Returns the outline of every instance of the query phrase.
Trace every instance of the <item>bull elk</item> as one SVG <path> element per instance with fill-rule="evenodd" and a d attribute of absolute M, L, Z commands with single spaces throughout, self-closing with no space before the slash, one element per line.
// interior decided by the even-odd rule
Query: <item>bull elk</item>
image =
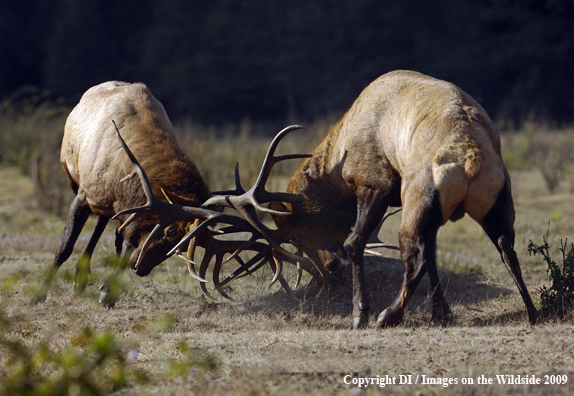
<path fill-rule="evenodd" d="M 170 121 L 161 103 L 155 99 L 144 84 L 132 84 L 114 81 L 104 83 L 91 88 L 86 92 L 67 118 L 61 150 L 61 162 L 70 186 L 76 195 L 70 207 L 65 228 L 52 265 L 40 288 L 31 300 L 32 304 L 46 299 L 50 285 L 58 269 L 70 256 L 79 235 L 89 216 L 96 215 L 96 224 L 76 267 L 74 287 L 79 294 L 84 291 L 90 269 L 89 262 L 96 245 L 110 219 L 119 211 L 146 203 L 147 196 L 137 179 L 131 178 L 136 174 L 133 165 L 116 136 L 114 125 L 121 131 L 123 137 L 148 170 L 150 189 L 165 201 L 190 207 L 191 216 L 157 224 L 159 218 L 154 214 L 144 214 L 136 218 L 121 214 L 115 217 L 119 221 L 115 244 L 118 255 L 131 256 L 129 260 L 133 272 L 140 276 L 146 276 L 156 266 L 166 259 L 167 255 L 188 231 L 195 219 L 204 219 L 215 215 L 208 211 L 193 211 L 212 195 L 194 164 L 178 147 Z M 223 254 L 235 251 L 244 242 L 236 241 L 222 244 L 211 238 L 206 260 L 215 255 L 220 262 Z M 117 297 L 108 293 L 108 287 L 104 284 L 99 302 L 107 306 L 113 306 Z M 194 267 L 190 266 L 190 272 L 202 281 L 206 281 L 195 274 Z"/>
<path fill-rule="evenodd" d="M 379 314 L 378 323 L 381 327 L 397 325 L 403 318 L 405 307 L 424 274 L 428 272 L 434 293 L 432 319 L 444 322 L 452 322 L 452 313 L 441 289 L 436 264 L 436 241 L 438 228 L 449 220 L 456 221 L 467 213 L 478 222 L 497 248 L 505 265 L 515 282 L 527 308 L 530 324 L 537 323 L 537 313 L 522 277 L 519 263 L 513 247 L 515 236 L 513 225 L 515 218 L 510 179 L 502 159 L 499 133 L 482 107 L 469 95 L 453 84 L 411 71 L 394 71 L 381 76 L 367 87 L 344 116 L 335 124 L 310 157 L 303 162 L 289 181 L 287 192 L 305 197 L 304 201 L 288 203 L 274 202 L 268 206 L 276 211 L 291 213 L 287 216 L 273 216 L 283 241 L 291 243 L 306 254 L 321 273 L 333 272 L 350 263 L 352 267 L 353 291 L 353 324 L 355 328 L 367 326 L 370 311 L 364 280 L 363 253 L 370 236 L 376 230 L 389 206 L 402 206 L 403 213 L 399 233 L 400 254 L 404 269 L 402 286 L 393 303 Z M 344 242 L 348 237 L 350 242 L 345 250 Z"/>

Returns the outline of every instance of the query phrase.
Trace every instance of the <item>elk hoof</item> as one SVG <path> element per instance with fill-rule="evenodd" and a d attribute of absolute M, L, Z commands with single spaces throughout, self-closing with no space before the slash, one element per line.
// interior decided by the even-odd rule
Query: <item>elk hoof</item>
<path fill-rule="evenodd" d="M 358 316 L 355 316 L 353 320 L 353 329 L 357 329 L 366 328 L 368 324 L 368 314 L 365 312 L 359 312 Z"/>
<path fill-rule="evenodd" d="M 388 308 L 381 312 L 377 320 L 378 326 L 382 328 L 391 327 L 397 326 L 401 321 L 402 317 L 399 313 Z"/>
<path fill-rule="evenodd" d="M 533 310 L 528 312 L 529 318 L 529 324 L 533 326 L 542 322 L 542 319 L 534 307 L 534 309 Z"/>
<path fill-rule="evenodd" d="M 106 285 L 105 284 L 100 287 L 100 289 L 101 293 L 99 297 L 99 303 L 104 307 L 110 309 L 115 307 L 115 303 L 116 303 L 118 299 L 112 295 L 109 291 Z"/>
<path fill-rule="evenodd" d="M 77 295 L 81 295 L 85 290 L 86 289 L 87 281 L 86 279 L 75 279 L 73 284 L 74 290 Z"/>
<path fill-rule="evenodd" d="M 115 307 L 116 300 L 108 293 L 104 292 L 100 293 L 99 302 L 103 307 L 110 309 Z"/>
<path fill-rule="evenodd" d="M 450 309 L 451 308 L 446 307 L 446 309 L 439 308 L 435 309 L 433 309 L 432 320 L 434 322 L 444 326 L 447 325 L 451 325 L 453 321 L 453 315 Z"/>

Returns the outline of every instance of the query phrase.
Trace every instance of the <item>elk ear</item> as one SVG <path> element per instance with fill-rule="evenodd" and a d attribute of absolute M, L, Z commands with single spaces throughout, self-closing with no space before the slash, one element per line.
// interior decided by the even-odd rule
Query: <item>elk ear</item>
<path fill-rule="evenodd" d="M 161 190 L 164 196 L 168 203 L 173 204 L 175 204 L 185 206 L 196 206 L 196 201 L 192 199 L 183 196 L 167 191 L 162 188 L 161 189 Z"/>
<path fill-rule="evenodd" d="M 268 203 L 268 208 L 272 210 L 280 212 L 291 213 L 291 212 L 284 203 L 275 201 Z M 278 227 L 281 228 L 287 223 L 287 218 L 290 216 L 280 216 L 274 215 L 272 214 L 271 216 Z"/>

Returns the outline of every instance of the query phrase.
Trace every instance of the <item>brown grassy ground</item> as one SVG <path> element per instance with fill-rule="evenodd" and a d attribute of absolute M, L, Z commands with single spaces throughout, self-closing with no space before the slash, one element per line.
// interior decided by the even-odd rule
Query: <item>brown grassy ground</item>
<path fill-rule="evenodd" d="M 563 322 L 548 320 L 534 328 L 528 325 L 523 303 L 491 244 L 476 225 L 467 218 L 443 228 L 439 236 L 439 261 L 442 266 L 441 277 L 456 318 L 453 326 L 441 327 L 430 322 L 429 285 L 422 284 L 411 301 L 403 324 L 393 329 L 378 330 L 374 325 L 365 330 L 350 331 L 350 291 L 334 286 L 316 300 L 314 286 L 297 290 L 301 303 L 292 302 L 276 285 L 268 292 L 266 286 L 271 276 L 269 271 L 238 281 L 231 292 L 238 302 L 207 301 L 179 261 L 171 258 L 146 278 L 126 277 L 127 289 L 114 310 L 105 310 L 97 304 L 98 287 L 113 270 L 101 264 L 113 253 L 113 229 L 109 227 L 96 252 L 92 267 L 92 278 L 83 297 L 74 296 L 70 280 L 77 253 L 63 267 L 46 302 L 32 307 L 27 305 L 27 300 L 48 266 L 63 229 L 63 218 L 38 213 L 28 198 L 32 192 L 31 183 L 12 170 L 0 170 L 0 301 L 2 309 L 13 323 L 9 336 L 32 347 L 45 340 L 55 350 L 61 350 L 85 327 L 113 333 L 124 351 L 137 353 L 132 367 L 146 371 L 152 380 L 144 385 L 129 379 L 127 386 L 114 392 L 123 395 L 157 395 L 206 394 L 212 395 L 307 394 L 477 394 L 569 395 L 574 393 L 574 329 L 572 317 Z M 541 179 L 535 171 L 512 174 L 517 207 L 517 249 L 531 293 L 539 305 L 535 290 L 545 281 L 545 273 L 538 257 L 529 257 L 525 247 L 529 239 L 540 242 L 551 218 L 550 241 L 557 245 L 560 237 L 572 235 L 573 194 L 565 188 L 547 196 Z M 402 266 L 396 260 L 371 258 L 367 261 L 375 315 L 390 302 L 399 287 Z M 163 372 L 166 360 L 181 357 L 176 347 L 182 340 L 216 358 L 219 363 L 215 372 L 193 369 L 182 376 L 167 377 Z M 496 375 L 538 376 L 544 383 L 544 375 L 568 375 L 568 383 L 560 385 L 498 385 Z M 374 377 L 396 377 L 397 385 L 358 387 L 344 383 L 345 378 Z M 420 385 L 422 375 L 455 379 L 458 383 L 447 385 Z M 380 236 L 395 243 L 398 217 L 390 219 Z M 402 376 L 412 375 L 412 384 L 398 385 Z M 480 375 L 493 380 L 491 385 L 477 384 Z M 78 244 L 79 251 L 88 238 L 85 232 Z M 474 379 L 474 385 L 462 385 L 463 380 Z M 295 276 L 291 271 L 288 278 L 292 285 Z M 4 364 L 2 373 L 11 368 Z"/>

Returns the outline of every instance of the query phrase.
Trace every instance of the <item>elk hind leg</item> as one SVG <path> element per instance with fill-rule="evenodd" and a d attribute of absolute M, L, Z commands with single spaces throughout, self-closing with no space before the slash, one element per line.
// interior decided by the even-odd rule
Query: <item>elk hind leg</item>
<path fill-rule="evenodd" d="M 431 286 L 431 290 L 433 302 L 432 309 L 432 319 L 434 322 L 447 325 L 452 323 L 453 319 L 453 314 L 442 290 L 436 264 L 436 253 L 434 254 L 430 254 L 427 258 L 427 269 L 429 276 Z M 436 233 L 427 246 L 427 250 L 430 252 L 436 252 Z"/>
<path fill-rule="evenodd" d="M 57 249 L 53 263 L 43 281 L 39 289 L 30 300 L 30 304 L 35 304 L 45 300 L 50 286 L 60 266 L 69 258 L 73 251 L 74 246 L 81 231 L 92 211 L 87 204 L 83 194 L 78 194 L 72 202 L 67 219 L 63 236 Z"/>
<path fill-rule="evenodd" d="M 442 320 L 450 320 L 452 315 L 438 282 L 438 275 L 436 267 L 436 238 L 438 229 L 442 223 L 442 211 L 438 191 L 433 184 L 427 182 L 422 174 L 423 179 L 415 180 L 404 199 L 403 208 L 403 216 L 399 233 L 399 239 L 401 258 L 404 268 L 403 280 L 400 290 L 392 304 L 380 313 L 377 324 L 381 327 L 397 326 L 401 321 L 407 304 L 423 276 L 428 270 L 433 290 L 433 317 Z"/>
<path fill-rule="evenodd" d="M 509 186 L 506 182 L 494 205 L 484 217 L 481 222 L 484 230 L 492 241 L 501 255 L 501 258 L 514 281 L 525 304 L 528 314 L 530 324 L 535 325 L 538 320 L 538 314 L 523 279 L 519 262 L 516 253 L 513 248 L 515 236 L 513 225 L 514 221 L 514 208 Z"/>

